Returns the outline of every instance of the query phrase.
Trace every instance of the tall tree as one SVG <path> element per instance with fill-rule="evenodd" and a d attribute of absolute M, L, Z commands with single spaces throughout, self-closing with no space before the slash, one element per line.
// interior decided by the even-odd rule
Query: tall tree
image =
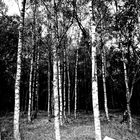
<path fill-rule="evenodd" d="M 90 14 L 91 20 L 91 30 L 92 46 L 91 50 L 92 66 L 92 102 L 93 108 L 94 118 L 95 134 L 95 140 L 99 140 L 103 139 L 101 137 L 101 128 L 100 124 L 99 111 L 98 93 L 97 75 L 97 67 L 96 52 L 96 46 L 93 45 L 95 40 L 95 28 L 93 18 L 93 12 L 94 8 L 93 10 L 94 6 L 93 8 L 93 1 L 91 7 L 92 7 L 91 11 L 92 11 Z M 97 41 L 99 41 L 98 39 Z"/>
<path fill-rule="evenodd" d="M 15 99 L 14 114 L 14 123 L 13 121 L 14 129 L 13 127 L 14 131 L 14 139 L 16 140 L 20 140 L 21 138 L 19 128 L 19 123 L 20 107 L 20 89 L 21 73 L 21 58 L 23 43 L 23 36 L 24 22 L 25 8 L 26 0 L 21 0 L 19 1 L 20 11 L 20 18 L 19 33 L 18 45 L 17 60 L 17 68 L 16 72 L 15 87 Z"/>
<path fill-rule="evenodd" d="M 102 75 L 103 83 L 104 97 L 104 107 L 107 120 L 109 121 L 108 107 L 107 104 L 107 99 L 106 86 L 106 70 L 105 65 L 106 67 L 105 53 L 105 47 L 102 41 L 102 40 L 101 38 L 101 43 L 102 51 L 101 49 L 102 53 L 101 51 L 102 61 Z"/>
<path fill-rule="evenodd" d="M 30 67 L 29 80 L 29 94 L 28 107 L 28 122 L 31 122 L 31 113 L 32 99 L 32 81 L 33 67 L 33 54 L 34 50 L 33 52 L 34 48 L 33 50 L 34 43 L 33 38 L 33 31 L 32 33 L 32 44 L 31 49 L 30 62 Z"/>
<path fill-rule="evenodd" d="M 60 62 L 61 64 L 60 60 L 61 59 L 57 60 L 58 65 L 57 63 L 57 68 L 58 82 L 58 89 L 59 103 L 59 113 L 60 125 L 62 125 L 63 121 L 62 123 L 63 115 L 63 109 L 62 96 L 62 75 L 61 66 Z"/>
<path fill-rule="evenodd" d="M 60 133 L 59 118 L 59 103 L 58 90 L 57 85 L 58 87 L 57 83 L 58 85 L 57 72 L 57 58 L 58 60 L 57 55 L 56 48 L 53 53 L 54 58 L 53 65 L 53 85 L 54 99 L 54 116 L 55 116 L 54 120 L 55 134 L 56 140 L 60 140 Z"/>
<path fill-rule="evenodd" d="M 71 88 L 70 79 L 70 69 L 68 56 L 66 56 L 66 62 L 67 72 L 68 86 L 68 115 L 70 115 L 70 86 Z"/>
<path fill-rule="evenodd" d="M 79 45 L 79 43 L 77 43 L 77 47 L 76 47 L 76 61 L 75 61 L 75 88 L 74 89 L 75 90 L 75 100 L 74 100 L 74 116 L 76 118 L 77 117 L 77 86 L 78 86 L 78 77 L 77 77 L 77 71 L 79 70 L 77 68 L 78 67 L 78 45 Z M 79 36 L 78 36 L 79 37 Z M 79 38 L 78 39 L 79 39 Z"/>
<path fill-rule="evenodd" d="M 56 140 L 60 140 L 61 139 L 60 134 L 60 129 L 59 114 L 59 102 L 58 87 L 58 78 L 57 63 L 59 58 L 57 52 L 58 54 L 58 49 L 56 44 L 55 43 L 53 50 L 53 86 L 54 102 L 54 118 L 55 116 L 54 121 L 55 137 Z M 57 8 L 56 1 L 54 0 L 52 0 L 51 4 L 53 8 L 53 11 L 55 15 L 56 23 L 57 21 L 58 23 L 57 16 Z M 55 36 L 56 34 L 58 35 L 55 31 Z M 59 38 L 57 38 L 56 41 L 58 41 L 57 39 Z M 56 24 L 57 27 L 57 23 Z M 58 33 L 58 30 L 57 31 Z M 54 36 L 53 37 L 54 39 Z"/>
<path fill-rule="evenodd" d="M 35 60 L 35 56 L 36 50 L 35 52 L 36 47 L 35 49 L 36 45 L 36 26 L 35 28 L 36 24 L 36 0 L 33 1 L 35 2 L 31 2 L 32 6 L 32 15 L 33 13 L 32 17 L 33 15 L 32 28 L 32 39 L 31 37 L 32 41 L 31 52 L 30 64 L 30 68 L 29 83 L 29 95 L 28 110 L 28 122 L 30 122 L 32 118 L 30 117 L 33 117 L 31 112 L 33 111 L 34 96 L 35 86 L 35 65 L 36 67 L 35 62 L 36 64 Z"/>
<path fill-rule="evenodd" d="M 133 90 L 133 89 L 136 78 L 137 73 L 139 68 L 136 68 L 137 66 L 137 62 L 136 63 L 135 68 L 131 69 L 133 61 L 132 56 L 131 47 L 133 51 L 134 52 L 136 52 L 135 49 L 133 41 L 134 39 L 135 24 L 139 23 L 138 22 L 138 20 L 137 3 L 138 5 L 137 1 L 133 0 L 131 1 L 125 1 L 122 7 L 123 8 L 123 12 L 120 8 L 117 1 L 115 1 L 116 7 L 116 12 L 117 12 L 115 20 L 116 24 L 116 30 L 118 34 L 118 38 L 119 46 L 120 49 L 122 54 L 123 68 L 124 76 L 124 80 L 126 88 L 126 108 L 128 115 L 129 129 L 132 130 L 132 120 L 130 102 L 132 96 Z M 136 56 L 136 53 L 133 55 Z M 137 61 L 137 58 L 136 60 Z"/>
<path fill-rule="evenodd" d="M 51 62 L 50 55 L 51 55 L 50 51 L 50 47 L 48 47 L 48 74 L 47 72 L 48 78 L 48 103 L 47 107 L 48 117 L 50 117 L 50 112 L 51 98 L 51 65 L 50 60 Z"/>
<path fill-rule="evenodd" d="M 63 83 L 63 87 L 64 99 L 64 118 L 66 118 L 66 52 L 65 45 L 64 43 L 63 54 L 63 65 L 64 69 L 63 76 L 64 76 L 63 81 L 64 79 Z M 65 44 L 65 41 L 64 42 Z"/>

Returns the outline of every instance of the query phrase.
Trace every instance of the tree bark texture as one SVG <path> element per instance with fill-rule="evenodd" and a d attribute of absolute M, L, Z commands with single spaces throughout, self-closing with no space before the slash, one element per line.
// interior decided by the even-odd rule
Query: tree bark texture
<path fill-rule="evenodd" d="M 107 120 L 109 121 L 108 107 L 107 104 L 107 98 L 106 85 L 106 80 L 105 67 L 106 62 L 105 61 L 105 49 L 103 44 L 102 49 L 102 75 L 103 83 L 104 97 L 104 107 Z"/>
<path fill-rule="evenodd" d="M 21 7 L 20 14 L 20 19 L 19 32 L 18 45 L 17 60 L 16 78 L 15 81 L 15 99 L 14 114 L 13 130 L 14 139 L 16 140 L 20 140 L 21 139 L 20 134 L 19 127 L 19 123 L 20 107 L 20 89 L 21 73 L 21 57 L 23 45 L 23 36 L 24 22 L 25 8 L 26 0 L 21 0 L 20 2 L 19 0 L 20 9 Z"/>

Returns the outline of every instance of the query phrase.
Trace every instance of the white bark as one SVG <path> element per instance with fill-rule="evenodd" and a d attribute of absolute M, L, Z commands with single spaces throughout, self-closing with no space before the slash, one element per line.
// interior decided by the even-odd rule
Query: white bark
<path fill-rule="evenodd" d="M 66 54 L 65 49 L 64 47 L 64 63 L 63 61 L 64 65 L 63 63 L 64 69 L 64 84 L 63 82 L 64 86 L 63 84 L 64 90 L 63 89 L 64 94 L 64 118 L 66 118 L 66 56 L 65 52 Z"/>
<path fill-rule="evenodd" d="M 38 110 L 38 106 L 39 94 L 38 96 L 39 88 L 39 67 L 40 55 L 39 51 L 40 49 L 40 45 L 39 47 L 40 43 L 37 44 L 36 58 L 36 77 L 35 90 L 35 104 L 36 102 L 35 106 L 36 116 L 37 116 Z M 40 30 L 39 37 L 39 43 L 41 40 L 41 32 Z"/>
<path fill-rule="evenodd" d="M 95 135 L 95 140 L 99 140 L 103 139 L 101 137 L 101 128 L 99 114 L 99 105 L 98 96 L 98 92 L 97 77 L 97 69 L 96 54 L 96 48 L 97 47 L 93 46 L 93 44 L 95 40 L 95 26 L 93 26 L 93 22 L 91 19 L 91 29 L 92 45 L 92 49 L 91 53 L 92 59 L 92 101 L 93 109 L 94 119 Z M 91 12 L 91 16 L 92 18 L 92 14 Z M 99 41 L 98 39 L 97 41 Z"/>
<path fill-rule="evenodd" d="M 14 138 L 15 140 L 19 140 L 21 139 L 20 134 L 19 127 L 19 123 L 20 107 L 20 88 L 21 72 L 21 56 L 23 44 L 23 35 L 22 37 L 24 22 L 24 15 L 25 5 L 26 1 L 24 0 L 23 0 L 19 1 L 19 3 L 20 7 L 21 5 L 20 9 L 21 8 L 20 14 L 20 18 L 19 33 L 18 45 L 17 60 L 17 68 L 16 73 L 15 88 L 15 99 L 14 114 L 13 130 L 14 132 L 13 131 Z"/>
<path fill-rule="evenodd" d="M 54 72 L 53 79 L 53 85 L 54 99 L 54 117 L 55 115 L 54 121 L 55 135 L 56 140 L 60 140 L 60 133 L 59 118 L 59 102 L 58 91 L 58 87 L 56 86 L 58 86 L 57 82 L 58 84 L 57 73 L 57 62 L 56 53 L 54 50 L 54 54 L 53 69 L 53 74 Z"/>
<path fill-rule="evenodd" d="M 67 68 L 68 82 L 68 115 L 70 115 L 70 75 L 69 68 L 69 64 L 68 55 L 66 58 L 67 64 Z"/>
<path fill-rule="evenodd" d="M 106 64 L 105 59 L 105 49 L 103 44 L 102 48 L 103 46 L 102 51 L 102 75 L 103 83 L 104 97 L 104 107 L 107 120 L 109 121 L 108 107 L 107 104 L 107 99 L 106 86 L 106 82 L 105 69 L 105 62 Z"/>
<path fill-rule="evenodd" d="M 51 98 L 50 85 L 50 59 L 48 57 L 48 106 L 47 107 L 48 117 L 50 117 L 50 106 Z M 50 56 L 50 53 L 49 54 Z"/>
<path fill-rule="evenodd" d="M 97 73 L 96 58 L 96 47 L 92 46 L 92 102 L 93 106 L 94 118 L 95 134 L 95 140 L 101 140 L 101 129 L 99 115 L 99 107 L 98 96 L 98 92 L 97 77 Z"/>
<path fill-rule="evenodd" d="M 132 130 L 132 119 L 130 107 L 130 94 L 128 82 L 128 78 L 126 66 L 124 55 L 124 54 L 122 51 L 123 63 L 124 73 L 124 77 L 126 89 L 126 99 L 127 105 L 126 105 L 128 113 L 129 119 L 129 128 L 131 132 Z"/>
<path fill-rule="evenodd" d="M 32 79 L 33 65 L 33 56 L 32 58 L 33 52 L 31 55 L 30 69 L 29 82 L 29 96 L 28 109 L 28 122 L 31 122 L 31 108 L 32 98 L 31 100 L 32 96 L 32 92 L 31 89 L 32 83 Z"/>
<path fill-rule="evenodd" d="M 15 140 L 19 140 L 21 139 L 20 137 L 19 126 L 19 122 L 20 106 L 20 86 L 21 70 L 21 60 L 22 44 L 21 31 L 19 31 L 19 35 L 18 46 L 17 66 L 16 78 L 15 85 L 15 100 L 14 115 L 14 138 Z M 20 28 L 22 28 L 22 27 L 20 24 Z M 19 23 L 21 24 L 23 23 Z"/>
<path fill-rule="evenodd" d="M 54 121 L 55 137 L 56 140 L 60 140 L 61 139 L 60 135 L 60 131 L 59 116 L 59 104 L 58 89 L 58 78 L 57 73 L 58 75 L 57 68 L 57 63 L 58 59 L 57 50 L 56 46 L 54 46 L 53 51 L 53 87 L 54 103 L 54 118 L 55 116 Z M 51 2 L 52 7 L 54 7 L 55 1 L 53 0 Z M 54 37 L 52 34 L 53 38 L 54 38 Z M 53 10 L 55 10 L 54 8 Z"/>
<path fill-rule="evenodd" d="M 60 125 L 64 124 L 63 123 L 62 120 L 63 116 L 62 118 L 63 114 L 63 110 L 62 99 L 62 85 L 60 84 L 62 84 L 61 80 L 62 82 L 61 77 L 62 79 L 61 72 L 60 62 L 58 59 L 58 74 L 59 86 L 58 84 L 59 88 L 59 96 L 60 110 L 59 115 L 60 121 Z"/>
<path fill-rule="evenodd" d="M 74 107 L 74 116 L 76 119 L 77 115 L 77 72 L 78 58 L 78 46 L 76 52 L 76 57 L 75 70 L 75 100 L 74 104 L 75 102 Z"/>

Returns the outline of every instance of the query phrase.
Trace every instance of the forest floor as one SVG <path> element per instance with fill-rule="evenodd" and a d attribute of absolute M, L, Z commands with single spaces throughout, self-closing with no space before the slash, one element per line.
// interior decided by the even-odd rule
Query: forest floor
<path fill-rule="evenodd" d="M 122 118 L 122 113 L 110 113 L 110 117 L 111 121 L 109 123 L 105 118 L 105 114 L 101 111 L 100 117 L 101 123 L 102 137 L 108 136 L 115 139 L 116 140 L 140 140 L 140 116 L 132 116 L 133 118 L 133 130 L 131 133 L 128 129 L 128 127 L 126 123 L 120 124 L 120 122 Z M 91 114 L 82 113 L 78 113 L 77 118 L 75 120 L 73 115 L 69 116 L 63 126 L 60 127 L 61 133 L 61 140 L 94 140 L 94 126 L 93 115 Z M 20 129 L 22 140 L 55 140 L 54 133 L 54 125 L 53 120 L 50 122 L 45 112 L 40 112 L 37 119 L 35 119 L 31 124 L 27 123 L 27 117 L 26 115 L 22 115 L 20 121 Z M 12 136 L 13 130 L 12 132 L 13 126 L 13 115 L 8 113 L 8 114 L 3 117 L 0 117 L 1 131 L 1 140 L 13 140 Z"/>

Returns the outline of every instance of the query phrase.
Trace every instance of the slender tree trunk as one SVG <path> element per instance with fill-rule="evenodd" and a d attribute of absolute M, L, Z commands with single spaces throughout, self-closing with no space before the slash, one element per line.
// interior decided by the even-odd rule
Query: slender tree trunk
<path fill-rule="evenodd" d="M 64 100 L 64 110 L 63 115 L 64 113 L 64 118 L 66 118 L 66 56 L 65 47 L 63 53 L 64 53 L 64 57 L 63 61 L 64 59 L 63 63 L 64 69 L 63 75 L 64 73 L 64 81 L 63 86 L 64 90 L 63 88 Z"/>
<path fill-rule="evenodd" d="M 35 28 L 36 20 L 35 22 L 36 7 L 36 2 L 35 4 L 35 8 L 32 7 L 33 17 L 32 33 L 32 41 L 31 56 L 30 69 L 29 84 L 29 95 L 28 110 L 28 122 L 31 122 L 32 113 L 31 112 L 33 111 L 34 101 L 35 85 L 35 70 L 34 72 L 35 68 L 34 66 L 35 60 L 35 45 L 36 41 L 35 37 L 36 39 L 35 34 Z"/>
<path fill-rule="evenodd" d="M 51 90 L 50 83 L 50 78 L 51 80 L 50 73 L 50 59 L 48 57 L 48 106 L 47 107 L 48 117 L 50 117 L 50 108 L 51 96 L 50 98 L 51 94 L 51 92 L 50 88 Z M 50 57 L 50 52 L 49 55 Z"/>
<path fill-rule="evenodd" d="M 101 140 L 101 129 L 99 115 L 99 107 L 98 96 L 98 92 L 97 77 L 97 71 L 96 56 L 96 47 L 92 46 L 92 101 L 93 107 L 94 117 L 95 133 L 95 140 Z"/>
<path fill-rule="evenodd" d="M 40 48 L 41 42 L 40 44 L 41 40 L 41 27 L 39 27 L 38 30 L 38 36 L 39 36 L 37 45 L 36 58 L 36 76 L 35 91 L 35 116 L 37 119 L 37 116 L 39 108 L 39 69 L 40 55 L 40 50 L 39 52 Z"/>
<path fill-rule="evenodd" d="M 69 73 L 70 69 L 68 57 L 67 55 L 66 59 L 67 63 L 67 71 L 68 85 L 68 115 L 70 115 L 70 85 L 71 87 L 70 82 L 70 71 Z"/>
<path fill-rule="evenodd" d="M 74 102 L 75 100 L 74 104 L 75 102 L 74 107 L 74 116 L 76 119 L 77 115 L 77 72 L 78 58 L 78 49 L 77 47 L 76 53 L 76 57 L 75 70 L 75 98 Z"/>
<path fill-rule="evenodd" d="M 60 140 L 60 133 L 59 118 L 59 100 L 58 93 L 58 89 L 57 84 L 58 86 L 58 82 L 57 79 L 58 81 L 57 74 L 57 58 L 58 60 L 56 52 L 54 50 L 54 55 L 53 70 L 54 74 L 53 77 L 53 84 L 54 98 L 54 116 L 55 116 L 54 120 L 55 134 L 56 140 Z"/>
<path fill-rule="evenodd" d="M 52 72 L 51 72 L 53 76 L 52 75 L 51 84 L 51 88 L 52 86 L 51 90 L 52 94 L 51 92 L 51 107 L 50 105 L 51 109 L 51 116 L 55 115 L 54 114 L 54 94 L 53 83 L 54 85 L 53 81 L 54 73 L 54 69 L 52 69 Z M 52 59 L 52 61 L 53 61 L 53 60 Z M 53 62 L 52 63 L 53 65 Z"/>
<path fill-rule="evenodd" d="M 38 109 L 38 104 L 39 96 L 38 98 L 39 94 L 38 96 L 39 88 L 39 61 L 40 57 L 39 59 L 40 56 L 39 51 L 39 45 L 38 47 L 38 51 L 36 53 L 37 58 L 36 59 L 36 74 L 35 87 L 35 117 L 37 117 Z"/>
<path fill-rule="evenodd" d="M 33 55 L 32 57 L 33 53 L 33 49 L 32 48 L 31 57 L 30 68 L 29 81 L 29 96 L 28 109 L 28 122 L 31 122 L 31 108 L 32 104 L 31 106 L 32 102 L 32 81 L 33 67 Z"/>
<path fill-rule="evenodd" d="M 126 65 L 123 51 L 122 53 L 123 61 L 124 75 L 126 90 L 126 99 L 127 105 L 126 105 L 128 113 L 129 121 L 129 128 L 131 132 L 132 130 L 132 119 L 130 105 L 130 93 L 128 83 L 128 79 Z"/>
<path fill-rule="evenodd" d="M 37 64 L 36 60 L 37 56 L 36 57 L 37 52 L 37 48 L 35 47 L 37 47 L 36 36 L 36 18 L 37 4 L 37 0 L 35 0 L 31 2 L 32 6 L 31 9 L 32 7 L 33 19 L 32 29 L 33 39 L 32 37 L 33 41 L 33 71 L 32 78 L 33 76 L 32 81 L 32 95 L 31 100 L 32 98 L 31 108 L 32 112 L 34 110 L 36 105 L 35 104 L 36 92 L 35 94 L 36 90 L 36 74 L 37 70 L 36 67 L 37 69 Z"/>
<path fill-rule="evenodd" d="M 59 114 L 59 103 L 58 88 L 58 79 L 57 72 L 58 74 L 57 69 L 57 65 L 58 57 L 57 46 L 54 46 L 53 51 L 53 87 L 54 103 L 54 122 L 55 136 L 55 140 L 59 140 L 61 139 L 60 134 L 60 129 Z M 55 0 L 52 0 L 51 3 L 52 7 L 56 8 L 55 7 Z M 55 9 L 53 9 L 53 11 L 57 19 L 57 10 Z M 54 40 L 54 35 L 53 38 Z"/>
<path fill-rule="evenodd" d="M 92 45 L 91 51 L 92 65 L 92 101 L 93 109 L 94 119 L 95 135 L 95 140 L 99 140 L 103 139 L 101 137 L 101 128 L 99 114 L 99 106 L 98 95 L 98 91 L 97 76 L 97 68 L 96 53 L 96 48 L 97 47 L 93 46 L 95 38 L 95 26 L 93 26 L 93 18 L 92 20 L 93 15 L 92 14 L 94 12 L 91 12 L 91 31 Z M 93 9 L 93 2 L 92 4 L 92 11 Z"/>
<path fill-rule="evenodd" d="M 24 22 L 25 8 L 26 0 L 21 0 L 20 3 L 20 7 L 21 9 L 20 14 L 20 18 L 19 33 L 18 45 L 17 60 L 17 68 L 16 73 L 15 88 L 15 99 L 14 114 L 13 130 L 14 132 L 13 131 L 14 139 L 17 140 L 21 140 L 19 128 L 19 123 L 20 107 L 20 89 L 21 73 L 21 58 L 23 43 L 22 41 L 23 37 Z"/>
<path fill-rule="evenodd" d="M 105 49 L 103 44 L 102 49 L 102 75 L 103 83 L 104 97 L 104 105 L 106 117 L 109 122 L 109 119 L 108 108 L 107 103 L 107 99 L 106 86 L 106 81 L 105 68 L 105 62 L 106 64 L 105 59 Z"/>
<path fill-rule="evenodd" d="M 59 85 L 58 83 L 59 89 L 59 102 L 60 110 L 59 114 L 60 124 L 61 126 L 63 123 L 63 111 L 62 98 L 62 78 L 61 67 L 60 60 L 58 60 L 58 75 Z"/>

